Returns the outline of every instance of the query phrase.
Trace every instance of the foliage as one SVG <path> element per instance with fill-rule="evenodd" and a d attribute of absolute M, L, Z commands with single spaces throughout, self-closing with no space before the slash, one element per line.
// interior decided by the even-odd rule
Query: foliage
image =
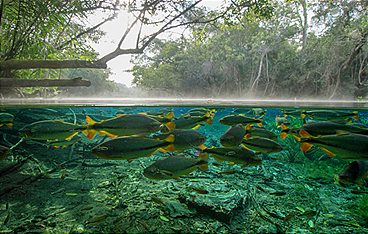
<path fill-rule="evenodd" d="M 364 221 L 364 225 L 367 225 L 368 223 L 368 195 L 363 195 L 358 199 L 357 199 L 351 209 L 351 212 L 355 215 L 359 217 Z"/>
<path fill-rule="evenodd" d="M 344 6 L 341 10 L 338 4 L 332 1 L 323 2 L 315 1 L 290 1 L 283 3 L 276 0 L 272 6 L 273 12 L 265 18 L 253 16 L 251 12 L 236 21 L 205 25 L 192 28 L 192 38 L 172 41 L 154 41 L 155 46 L 149 47 L 145 55 L 141 55 L 133 59 L 135 65 L 133 69 L 134 81 L 137 86 L 153 89 L 169 88 L 175 95 L 183 95 L 239 97 L 266 97 L 303 98 L 307 97 L 334 98 L 351 98 L 356 94 L 358 89 L 362 92 L 364 86 L 368 86 L 367 65 L 368 50 L 366 41 L 368 37 L 367 16 L 367 6 L 359 1 L 344 2 Z M 303 21 L 302 8 L 304 2 L 309 8 L 303 13 L 312 15 L 315 26 L 309 27 L 309 33 L 300 33 L 308 29 L 308 22 Z M 169 77 L 169 82 L 164 78 Z M 171 53 L 166 52 L 171 49 Z"/>

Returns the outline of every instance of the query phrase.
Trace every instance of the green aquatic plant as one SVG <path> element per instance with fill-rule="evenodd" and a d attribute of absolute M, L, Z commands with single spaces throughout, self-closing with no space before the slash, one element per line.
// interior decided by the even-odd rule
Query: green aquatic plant
<path fill-rule="evenodd" d="M 363 223 L 362 225 L 364 226 L 368 225 L 368 194 L 365 194 L 355 201 L 356 202 L 352 205 L 351 212 L 361 219 Z"/>

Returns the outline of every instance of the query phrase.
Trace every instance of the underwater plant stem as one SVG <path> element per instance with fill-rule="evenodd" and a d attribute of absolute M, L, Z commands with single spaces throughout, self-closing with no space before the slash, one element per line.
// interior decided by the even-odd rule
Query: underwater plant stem
<path fill-rule="evenodd" d="M 24 141 L 24 138 L 21 138 L 16 144 L 10 147 L 10 151 L 11 151 L 19 145 Z"/>
<path fill-rule="evenodd" d="M 77 122 L 76 115 L 74 111 L 73 112 L 72 108 L 70 108 L 68 109 L 72 112 L 74 119 L 73 123 L 76 124 Z"/>

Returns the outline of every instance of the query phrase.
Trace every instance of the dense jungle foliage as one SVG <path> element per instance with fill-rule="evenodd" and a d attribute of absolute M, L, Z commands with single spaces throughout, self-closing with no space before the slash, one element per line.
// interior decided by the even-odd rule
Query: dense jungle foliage
<path fill-rule="evenodd" d="M 334 99 L 366 98 L 368 91 L 367 41 L 368 33 L 368 3 L 363 0 L 318 1 L 314 0 L 244 0 L 224 1 L 223 6 L 213 9 L 200 6 L 201 0 L 196 1 L 180 0 L 173 1 L 163 0 L 128 1 L 110 0 L 47 1 L 25 0 L 1 0 L 0 13 L 0 77 L 19 79 L 49 79 L 72 78 L 79 76 L 92 81 L 92 88 L 28 88 L 0 89 L 0 95 L 33 96 L 75 95 L 104 94 L 119 91 L 118 85 L 108 80 L 109 72 L 107 62 L 121 55 L 132 54 L 134 85 L 139 88 L 155 94 L 191 97 L 253 97 L 272 98 L 276 97 L 295 98 L 313 97 Z M 99 55 L 91 46 L 91 42 L 98 42 L 104 33 L 100 28 L 107 22 L 114 20 L 120 11 L 128 12 L 134 19 L 127 27 L 116 47 L 107 55 Z M 95 25 L 87 24 L 89 17 L 97 13 L 103 14 L 104 18 Z M 124 47 L 127 36 L 136 33 L 136 47 Z M 146 28 L 157 27 L 150 34 Z M 51 60 L 60 61 L 56 64 L 49 64 Z"/>

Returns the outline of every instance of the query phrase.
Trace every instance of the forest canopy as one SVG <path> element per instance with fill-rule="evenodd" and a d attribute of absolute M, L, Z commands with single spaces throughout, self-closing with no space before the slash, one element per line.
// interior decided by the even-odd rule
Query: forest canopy
<path fill-rule="evenodd" d="M 0 13 L 0 79 L 56 79 L 82 77 L 91 81 L 91 87 L 84 87 L 68 89 L 60 88 L 25 88 L 5 89 L 0 86 L 0 92 L 2 96 L 13 95 L 22 96 L 71 94 L 104 94 L 119 91 L 119 86 L 108 80 L 109 74 L 107 63 L 121 55 L 132 54 L 134 85 L 139 88 L 155 94 L 184 97 L 299 98 L 313 97 L 335 99 L 346 99 L 366 97 L 368 92 L 368 48 L 367 44 L 368 30 L 367 1 L 361 0 L 320 1 L 314 0 L 241 0 L 223 1 L 222 5 L 214 9 L 201 5 L 202 1 L 176 0 L 133 0 L 129 1 L 115 0 L 75 0 L 71 1 L 1 0 Z M 115 47 L 108 54 L 100 55 L 91 46 L 91 42 L 98 42 L 104 33 L 100 28 L 106 23 L 114 20 L 121 11 L 127 12 L 132 18 Z M 98 13 L 105 15 L 100 22 L 93 25 L 86 23 L 90 16 Z M 133 36 L 136 40 L 135 47 L 126 46 L 126 38 Z M 171 36 L 162 36 L 167 32 L 172 32 Z M 148 27 L 155 30 L 144 30 Z"/>

